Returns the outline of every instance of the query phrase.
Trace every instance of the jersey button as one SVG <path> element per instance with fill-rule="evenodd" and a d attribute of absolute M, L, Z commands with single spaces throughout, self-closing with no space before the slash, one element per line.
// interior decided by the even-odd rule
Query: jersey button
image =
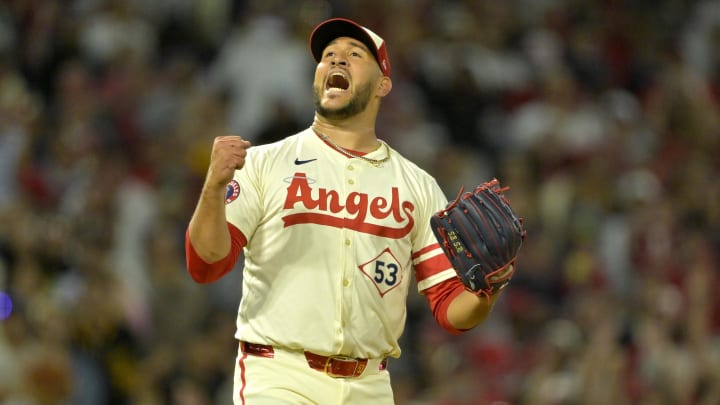
<path fill-rule="evenodd" d="M 348 164 L 347 169 L 351 171 L 354 170 L 354 166 L 353 165 L 349 165 Z"/>
<path fill-rule="evenodd" d="M 349 239 L 345 239 L 345 245 L 348 246 L 352 243 L 351 242 Z"/>
<path fill-rule="evenodd" d="M 343 282 L 343 286 L 346 287 L 348 287 L 350 284 L 349 280 L 345 279 Z"/>
<path fill-rule="evenodd" d="M 352 185 L 355 183 L 354 180 L 350 179 L 349 178 L 348 182 L 351 186 Z"/>

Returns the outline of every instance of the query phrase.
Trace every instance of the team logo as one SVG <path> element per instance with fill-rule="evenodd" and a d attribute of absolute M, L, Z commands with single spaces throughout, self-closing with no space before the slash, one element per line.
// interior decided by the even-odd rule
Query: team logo
<path fill-rule="evenodd" d="M 311 187 L 312 179 L 307 178 L 305 173 L 297 172 L 292 176 L 285 179 L 289 184 L 283 209 L 293 211 L 282 218 L 285 227 L 301 224 L 307 224 L 311 223 L 339 228 L 351 229 L 356 231 L 393 239 L 399 239 L 408 235 L 413 228 L 415 206 L 411 201 L 401 200 L 400 192 L 398 187 L 392 187 L 388 195 L 371 196 L 365 193 L 351 192 L 345 196 L 336 190 L 319 187 Z"/>
<path fill-rule="evenodd" d="M 233 179 L 229 184 L 228 182 L 225 198 L 225 204 L 228 204 L 236 200 L 240 193 L 240 187 L 239 183 L 235 180 Z"/>
<path fill-rule="evenodd" d="M 296 158 L 294 162 L 295 165 L 301 165 L 312 162 L 317 160 L 316 158 L 310 159 L 301 160 L 298 158 Z"/>

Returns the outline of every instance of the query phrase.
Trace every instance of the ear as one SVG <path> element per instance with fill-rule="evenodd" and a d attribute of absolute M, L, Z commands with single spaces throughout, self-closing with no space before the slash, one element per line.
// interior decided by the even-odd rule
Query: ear
<path fill-rule="evenodd" d="M 382 76 L 382 77 L 379 82 L 377 88 L 378 93 L 377 93 L 380 97 L 384 97 L 388 94 L 389 94 L 392 88 L 392 82 L 390 78 L 386 76 Z"/>

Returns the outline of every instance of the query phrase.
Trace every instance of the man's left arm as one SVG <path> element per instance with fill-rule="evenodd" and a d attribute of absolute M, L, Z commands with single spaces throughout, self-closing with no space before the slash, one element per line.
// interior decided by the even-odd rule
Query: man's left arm
<path fill-rule="evenodd" d="M 468 330 L 477 326 L 486 320 L 501 292 L 495 294 L 488 297 L 484 296 L 480 296 L 468 291 L 464 290 L 452 299 L 448 306 L 446 315 L 449 323 L 456 329 L 461 330 Z"/>
<path fill-rule="evenodd" d="M 501 292 L 488 296 L 479 296 L 466 289 L 458 277 L 454 277 L 421 291 L 428 301 L 432 314 L 440 326 L 452 334 L 457 335 L 476 327 L 486 320 L 490 313 Z"/>

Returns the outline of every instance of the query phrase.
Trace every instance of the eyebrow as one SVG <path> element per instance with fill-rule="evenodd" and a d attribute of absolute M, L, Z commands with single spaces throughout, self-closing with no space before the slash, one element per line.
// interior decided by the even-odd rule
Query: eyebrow
<path fill-rule="evenodd" d="M 369 48 L 363 43 L 359 41 L 354 40 L 350 39 L 349 44 L 353 47 L 359 48 L 361 49 L 365 52 L 369 54 L 371 54 L 371 52 Z M 338 39 L 337 38 L 329 42 L 326 46 L 326 48 L 332 45 L 337 43 Z"/>

